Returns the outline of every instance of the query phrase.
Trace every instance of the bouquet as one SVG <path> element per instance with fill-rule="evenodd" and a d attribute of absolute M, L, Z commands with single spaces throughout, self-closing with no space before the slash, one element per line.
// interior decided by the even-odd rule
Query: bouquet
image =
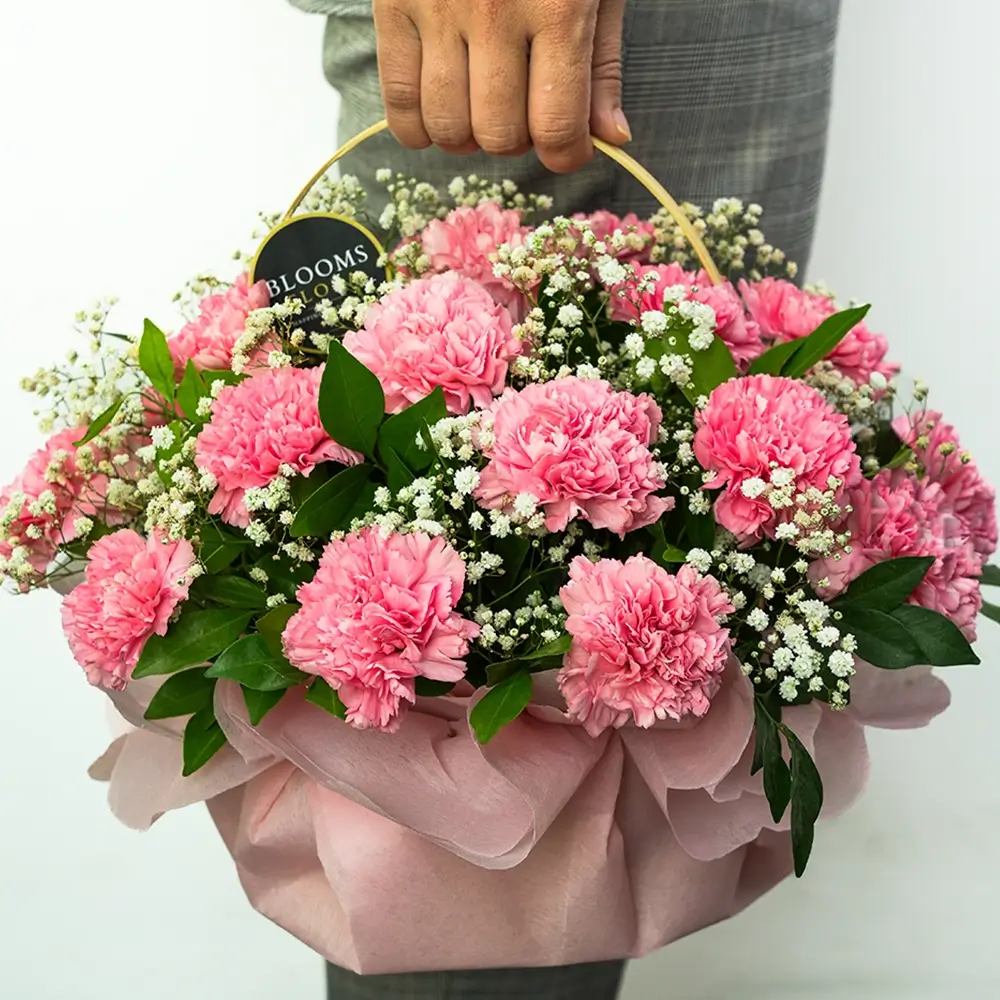
<path fill-rule="evenodd" d="M 983 584 L 997 584 L 995 496 L 920 383 L 905 404 L 899 369 L 860 306 L 840 310 L 826 290 L 797 288 L 794 267 L 760 232 L 761 208 L 731 199 L 646 220 L 603 213 L 544 221 L 548 202 L 470 177 L 438 190 L 383 171 L 389 205 L 375 221 L 389 249 L 369 270 L 312 268 L 310 291 L 241 273 L 230 283 L 202 275 L 188 288 L 189 320 L 169 335 L 148 320 L 137 335 L 109 330 L 109 301 L 78 317 L 92 353 L 29 378 L 49 440 L 2 495 L 2 573 L 18 592 L 52 585 L 64 593 L 61 626 L 88 680 L 108 693 L 129 726 L 93 771 L 110 782 L 114 811 L 137 828 L 188 802 L 207 801 L 255 905 L 335 961 L 361 971 L 568 962 L 639 954 L 737 911 L 809 859 L 818 818 L 847 807 L 865 780 L 864 726 L 920 726 L 947 706 L 947 690 L 928 668 L 979 663 L 973 649 Z M 323 180 L 305 202 L 312 215 L 364 220 L 365 192 L 348 177 Z"/>

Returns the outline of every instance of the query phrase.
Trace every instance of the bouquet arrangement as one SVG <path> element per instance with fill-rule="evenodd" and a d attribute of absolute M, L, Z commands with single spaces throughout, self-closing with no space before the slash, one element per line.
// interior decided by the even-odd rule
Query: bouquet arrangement
<path fill-rule="evenodd" d="M 983 583 L 997 583 L 994 493 L 919 383 L 906 406 L 886 340 L 866 325 L 867 307 L 839 310 L 827 291 L 794 286 L 794 267 L 760 233 L 761 208 L 729 199 L 679 216 L 544 218 L 548 203 L 470 177 L 442 191 L 387 173 L 385 278 L 332 269 L 318 302 L 271 281 L 196 279 L 190 320 L 169 336 L 148 320 L 139 336 L 110 332 L 107 302 L 78 317 L 93 351 L 26 381 L 45 402 L 42 425 L 54 434 L 1 496 L 2 573 L 20 591 L 52 585 L 64 592 L 61 621 L 75 660 L 131 724 L 94 771 L 112 782 L 112 804 L 124 820 L 142 828 L 168 809 L 206 799 L 256 906 L 336 961 L 362 971 L 483 964 L 541 964 L 637 954 L 734 912 L 809 859 L 817 818 L 847 806 L 865 779 L 864 726 L 920 726 L 947 705 L 947 689 L 927 668 L 978 663 L 972 648 Z M 311 212 L 363 218 L 364 191 L 346 178 L 324 181 L 306 203 Z M 695 262 L 684 234 L 692 229 L 729 280 Z"/>

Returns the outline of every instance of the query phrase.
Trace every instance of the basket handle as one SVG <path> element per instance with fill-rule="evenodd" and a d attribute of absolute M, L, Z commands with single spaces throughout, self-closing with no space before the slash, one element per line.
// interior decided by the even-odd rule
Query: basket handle
<path fill-rule="evenodd" d="M 621 166 L 645 188 L 671 216 L 685 236 L 714 285 L 724 284 L 724 279 L 696 230 L 673 197 L 646 169 L 622 149 L 611 145 L 597 138 L 592 138 L 595 148 Z M 388 128 L 388 122 L 384 119 L 362 131 L 344 143 L 313 176 L 292 203 L 285 215 L 285 220 L 292 216 L 315 185 L 339 160 L 364 142 Z"/>

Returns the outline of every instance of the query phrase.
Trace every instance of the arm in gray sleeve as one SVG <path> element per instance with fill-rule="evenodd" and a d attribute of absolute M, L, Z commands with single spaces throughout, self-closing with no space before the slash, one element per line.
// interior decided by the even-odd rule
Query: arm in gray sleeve
<path fill-rule="evenodd" d="M 372 9 L 372 0 L 288 0 L 292 5 L 306 12 L 337 16 L 370 16 Z"/>

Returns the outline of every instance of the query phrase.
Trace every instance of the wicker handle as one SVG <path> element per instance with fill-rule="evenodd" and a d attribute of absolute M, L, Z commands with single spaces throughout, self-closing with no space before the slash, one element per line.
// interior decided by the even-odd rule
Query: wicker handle
<path fill-rule="evenodd" d="M 646 169 L 623 150 L 593 137 L 594 147 L 620 165 L 646 189 L 672 217 L 686 237 L 704 269 L 714 284 L 722 284 L 724 280 L 695 228 L 672 196 Z M 343 144 L 323 166 L 316 172 L 296 198 L 285 215 L 286 220 L 292 216 L 315 185 L 340 159 L 367 140 L 389 127 L 384 119 L 364 130 Z"/>

